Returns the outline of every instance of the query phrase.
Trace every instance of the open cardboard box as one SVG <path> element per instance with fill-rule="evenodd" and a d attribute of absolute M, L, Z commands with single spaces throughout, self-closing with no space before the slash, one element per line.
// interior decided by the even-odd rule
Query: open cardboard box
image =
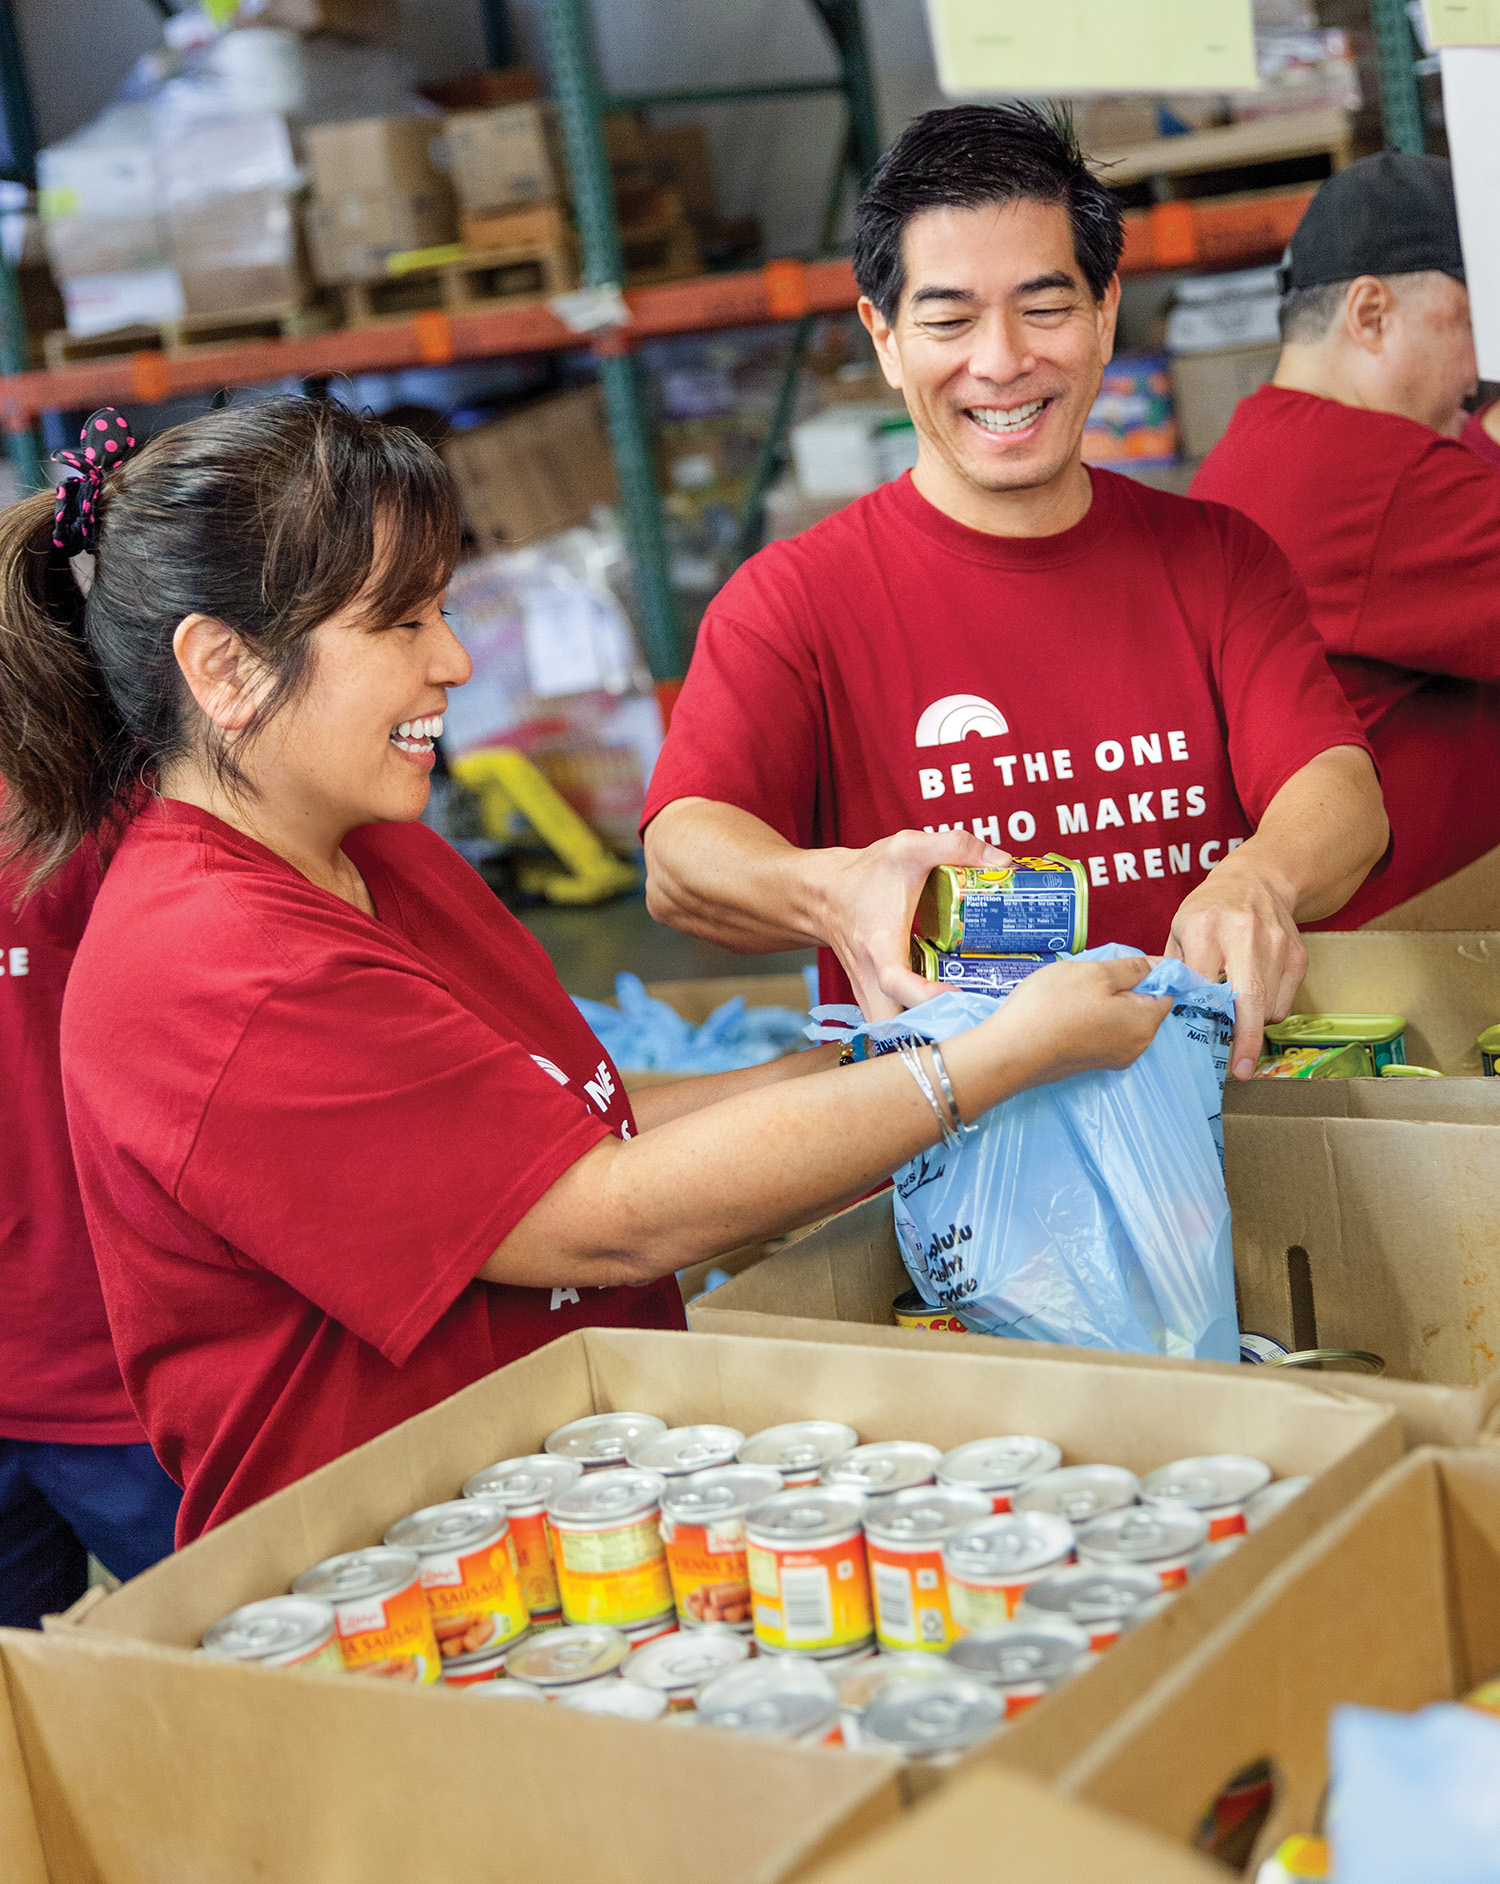
<path fill-rule="evenodd" d="M 1221 1628 L 1178 1661 L 1165 1679 L 1053 1779 L 1066 1792 L 1186 1843 L 1227 1780 L 1255 1762 L 1269 1760 L 1277 1786 L 1258 1848 L 1262 1853 L 1288 1834 L 1315 1831 L 1327 1781 L 1326 1741 L 1329 1712 L 1342 1703 L 1406 1710 L 1460 1696 L 1500 1670 L 1500 1455 L 1426 1450 L 1413 1454 L 1281 1566 Z"/>
<path fill-rule="evenodd" d="M 488 1884 L 498 1877 L 625 1884 L 700 1884 L 711 1851 L 713 1876 L 730 1884 L 772 1884 L 888 1823 L 900 1808 L 894 1758 L 739 1739 L 725 1759 L 720 1735 L 675 1734 L 553 1706 L 504 1705 L 457 1691 L 421 1693 L 373 1681 L 247 1667 L 70 1632 L 46 1635 L 0 1630 L 0 1877 L 10 1884 L 407 1884 L 409 1880 Z"/>
<path fill-rule="evenodd" d="M 947 1449 L 968 1439 L 1002 1433 L 1035 1433 L 1054 1439 L 1068 1462 L 1108 1460 L 1142 1473 L 1187 1454 L 1236 1451 L 1263 1458 L 1278 1477 L 1309 1474 L 1316 1482 L 1269 1525 L 1078 1679 L 1015 1722 L 1007 1736 L 1040 1736 L 1036 1760 L 1061 1762 L 1150 1685 L 1174 1657 L 1210 1630 L 1273 1567 L 1401 1454 L 1399 1425 L 1386 1409 L 1314 1387 L 1162 1369 L 1127 1371 L 965 1349 L 881 1352 L 842 1345 L 596 1328 L 577 1331 L 511 1364 L 235 1517 L 109 1595 L 86 1597 L 53 1626 L 184 1647 L 196 1645 L 207 1625 L 240 1603 L 283 1592 L 304 1568 L 336 1552 L 376 1543 L 396 1517 L 455 1495 L 466 1477 L 497 1459 L 536 1450 L 547 1433 L 567 1420 L 612 1409 L 654 1412 L 673 1424 L 723 1421 L 746 1432 L 804 1416 L 844 1419 L 866 1439 L 921 1438 Z M 658 1729 L 657 1758 L 670 1760 L 676 1736 Z"/>
<path fill-rule="evenodd" d="M 1491 928 L 1423 933 L 1382 929 L 1304 935 L 1310 963 L 1292 1009 L 1296 1012 L 1400 1013 L 1407 1017 L 1406 1052 L 1408 1061 L 1451 1075 L 1480 1076 L 1482 1067 L 1475 1042 L 1478 1033 L 1500 1020 L 1500 935 Z M 1492 925 L 1500 916 L 1499 903 L 1487 918 Z M 1495 1081 L 1497 1106 L 1500 1110 L 1500 1081 Z"/>

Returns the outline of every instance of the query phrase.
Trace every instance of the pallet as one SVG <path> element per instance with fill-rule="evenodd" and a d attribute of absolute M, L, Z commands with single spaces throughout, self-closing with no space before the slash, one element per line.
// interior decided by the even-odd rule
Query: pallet
<path fill-rule="evenodd" d="M 135 324 L 94 336 L 78 337 L 61 330 L 44 336 L 43 353 L 48 370 L 126 357 L 143 352 L 191 355 L 239 343 L 279 339 L 297 339 L 324 332 L 334 324 L 329 309 L 319 306 L 277 306 L 212 315 L 189 315 L 167 321 Z"/>
<path fill-rule="evenodd" d="M 1140 144 L 1090 152 L 1090 160 L 1108 187 L 1120 187 L 1154 178 L 1168 178 L 1266 165 L 1306 157 L 1326 155 L 1334 171 L 1344 168 L 1352 156 L 1353 114 L 1341 108 L 1326 108 L 1217 127 Z"/>
<path fill-rule="evenodd" d="M 688 278 L 702 273 L 702 258 L 696 232 L 691 224 L 683 220 L 674 220 L 669 223 L 629 227 L 621 230 L 621 242 L 625 263 L 625 285 L 631 287 L 659 284 Z"/>
<path fill-rule="evenodd" d="M 421 312 L 471 313 L 521 301 L 534 301 L 569 291 L 577 286 L 578 272 L 571 245 L 533 245 L 468 252 L 458 259 L 407 270 L 383 280 L 345 285 L 340 291 L 347 326 L 360 327 L 404 321 Z"/>

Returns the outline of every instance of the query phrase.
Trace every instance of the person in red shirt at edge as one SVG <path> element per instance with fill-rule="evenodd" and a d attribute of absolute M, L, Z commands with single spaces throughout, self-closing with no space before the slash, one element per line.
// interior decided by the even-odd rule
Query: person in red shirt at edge
<path fill-rule="evenodd" d="M 1192 494 L 1231 504 L 1262 526 L 1283 549 L 1309 593 L 1313 620 L 1376 755 L 1395 839 L 1392 865 L 1357 892 L 1329 926 L 1354 927 L 1428 889 L 1500 844 L 1500 450 L 1495 411 L 1465 420 L 1463 401 L 1476 390 L 1476 362 L 1452 182 L 1447 162 L 1433 157 L 1387 152 L 1362 160 L 1323 183 L 1295 233 L 1282 269 L 1282 353 L 1273 382 L 1244 400 L 1193 481 Z"/>
<path fill-rule="evenodd" d="M 59 1055 L 60 1016 L 66 979 L 97 888 L 100 870 L 93 845 L 81 847 L 44 891 L 17 908 L 25 884 L 17 873 L 0 870 L 0 1060 L 6 1072 L 0 1105 L 0 1627 L 39 1627 L 42 1615 L 64 1609 L 85 1592 L 90 1550 L 114 1575 L 128 1579 L 170 1551 L 180 1494 L 154 1457 L 125 1389 L 114 1353 L 68 1138 Z"/>
<path fill-rule="evenodd" d="M 0 517 L 0 749 L 9 848 L 41 883 L 94 831 L 122 826 L 66 989 L 60 1042 L 68 1121 L 115 1345 L 131 1400 L 163 1465 L 184 1486 L 179 1543 L 534 1347 L 585 1324 L 683 1327 L 675 1270 L 837 1208 L 1007 1095 L 1081 1069 L 1125 1066 L 1144 1050 L 1170 1003 L 1132 993 L 1146 961 L 1058 965 L 945 1050 L 947 1066 L 925 1048 L 920 1082 L 899 1057 L 840 1069 L 835 1046 L 626 1098 L 617 1073 L 530 936 L 450 847 L 420 822 L 447 696 L 472 670 L 440 606 L 459 543 L 458 498 L 442 461 L 413 435 L 327 401 L 277 400 L 214 413 L 161 435 L 121 465 L 104 456 L 119 415 L 90 418 L 79 478 L 19 505 Z"/>
<path fill-rule="evenodd" d="M 1090 876 L 1090 939 L 1174 954 L 1237 992 L 1234 1074 L 1252 1073 L 1266 1017 L 1286 1014 L 1306 961 L 1296 924 L 1337 910 L 1384 852 L 1388 834 L 1367 742 L 1331 674 L 1287 561 L 1260 529 L 1230 510 L 1163 494 L 1081 462 L 1080 437 L 1111 352 L 1119 298 L 1120 212 L 1081 156 L 1069 124 L 1028 105 L 937 110 L 913 122 L 883 159 L 859 203 L 853 254 L 861 311 L 888 381 L 903 391 L 919 437 L 916 469 L 746 564 L 711 603 L 647 798 L 645 830 L 650 907 L 657 918 L 748 952 L 819 942 L 821 994 L 883 1018 L 936 992 L 907 966 L 914 904 L 930 869 L 1053 851 L 1081 858 Z"/>

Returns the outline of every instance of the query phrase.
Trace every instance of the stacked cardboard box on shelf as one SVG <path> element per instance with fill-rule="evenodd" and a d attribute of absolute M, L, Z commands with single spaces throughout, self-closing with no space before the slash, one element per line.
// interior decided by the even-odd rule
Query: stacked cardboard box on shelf
<path fill-rule="evenodd" d="M 302 254 L 296 207 L 302 183 L 287 119 L 277 113 L 257 112 L 186 125 L 157 145 L 157 182 L 186 315 L 216 315 L 247 310 L 302 307 L 310 286 Z"/>
<path fill-rule="evenodd" d="M 458 236 L 453 187 L 434 162 L 434 146 L 443 133 L 443 120 L 431 115 L 392 118 L 381 117 L 310 127 L 305 139 L 311 191 L 305 219 L 314 270 L 319 282 L 332 286 L 383 279 L 389 255 L 451 243 Z"/>
<path fill-rule="evenodd" d="M 452 435 L 441 447 L 458 485 L 468 527 L 484 551 L 518 547 L 587 521 L 596 505 L 618 502 L 618 489 L 598 388 L 592 385 L 541 401 L 523 411 Z"/>

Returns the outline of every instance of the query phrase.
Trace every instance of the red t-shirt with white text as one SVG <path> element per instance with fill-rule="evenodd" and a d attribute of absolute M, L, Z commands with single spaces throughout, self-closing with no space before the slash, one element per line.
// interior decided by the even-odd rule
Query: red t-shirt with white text
<path fill-rule="evenodd" d="M 92 843 L 82 848 L 44 889 L 15 908 L 25 877 L 20 869 L 0 871 L 0 1064 L 4 1070 L 4 1100 L 0 1110 L 0 1438 L 71 1444 L 140 1444 L 146 1439 L 125 1390 L 115 1356 L 69 1142 L 59 1055 L 59 1028 L 65 985 L 98 885 L 98 855 Z"/>
<path fill-rule="evenodd" d="M 1089 939 L 1160 952 L 1181 899 L 1248 834 L 1286 779 L 1327 748 L 1366 744 L 1307 621 L 1306 602 L 1283 557 L 1261 531 L 1231 511 L 1174 497 L 1095 468 L 1091 510 L 1072 529 L 1037 539 L 980 534 L 937 511 L 903 476 L 794 539 L 772 544 L 741 568 L 710 605 L 647 799 L 646 821 L 678 797 L 699 796 L 744 808 L 800 847 L 863 846 L 903 829 L 966 829 L 1020 855 L 1054 851 L 1085 860 L 1090 880 Z M 830 950 L 819 955 L 822 999 L 851 1000 L 848 981 Z"/>
<path fill-rule="evenodd" d="M 641 1288 L 532 1290 L 475 1281 L 482 1262 L 563 1171 L 608 1135 L 630 1137 L 634 1120 L 614 1067 L 558 982 L 543 950 L 446 843 L 419 824 L 366 825 L 344 842 L 375 899 L 375 921 L 312 884 L 271 852 L 199 809 L 172 800 L 155 802 L 134 820 L 110 866 L 68 988 L 62 1023 L 63 1076 L 79 1174 L 125 1381 L 159 1458 L 184 1487 L 179 1543 L 530 1350 L 585 1324 L 683 1327 L 680 1294 L 673 1276 Z"/>

